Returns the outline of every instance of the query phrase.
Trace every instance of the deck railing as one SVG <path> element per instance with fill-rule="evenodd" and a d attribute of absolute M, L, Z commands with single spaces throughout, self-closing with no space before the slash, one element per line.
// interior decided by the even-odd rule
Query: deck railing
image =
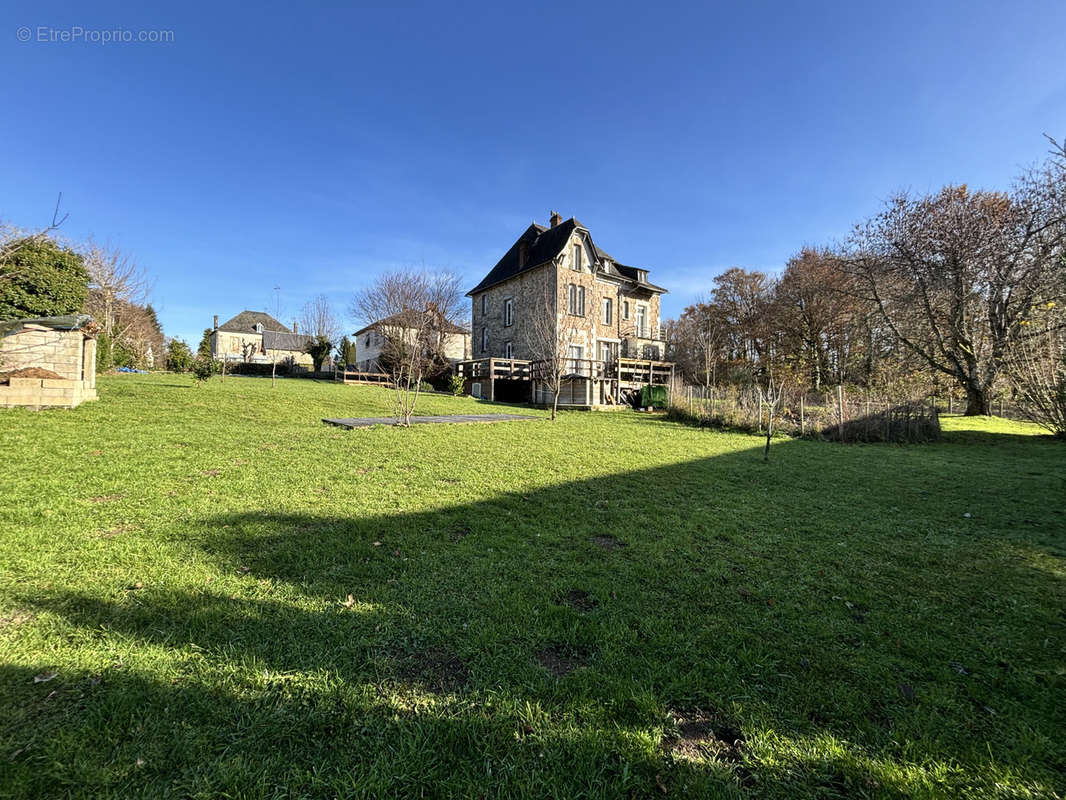
<path fill-rule="evenodd" d="M 499 358 L 486 358 L 473 360 L 457 362 L 455 366 L 457 375 L 465 379 L 481 380 L 490 378 L 501 379 L 530 380 L 531 374 L 531 361 L 527 360 Z"/>
<path fill-rule="evenodd" d="M 334 373 L 335 380 L 348 384 L 361 384 L 388 385 L 392 383 L 392 376 L 386 373 L 366 372 L 362 372 L 352 368 L 339 369 Z"/>

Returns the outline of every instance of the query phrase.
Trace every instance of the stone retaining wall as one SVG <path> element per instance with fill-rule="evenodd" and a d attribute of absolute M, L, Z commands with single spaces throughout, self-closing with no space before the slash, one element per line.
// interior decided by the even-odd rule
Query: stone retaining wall
<path fill-rule="evenodd" d="M 75 407 L 84 401 L 97 399 L 97 391 L 90 386 L 88 381 L 77 381 L 62 379 L 11 378 L 8 385 L 0 385 L 0 407 L 25 406 L 37 409 L 47 407 Z"/>

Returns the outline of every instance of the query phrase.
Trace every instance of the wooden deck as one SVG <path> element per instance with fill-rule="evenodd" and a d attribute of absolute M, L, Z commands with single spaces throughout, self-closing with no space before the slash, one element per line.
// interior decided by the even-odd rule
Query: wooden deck
<path fill-rule="evenodd" d="M 674 375 L 674 364 L 669 362 L 629 358 L 620 358 L 609 361 L 586 359 L 567 359 L 565 374 L 569 377 L 584 377 L 599 380 L 616 380 L 626 384 L 640 385 L 649 384 L 668 384 Z M 541 380 L 547 375 L 545 361 L 492 358 L 456 362 L 456 373 L 465 379 L 480 379 Z"/>
<path fill-rule="evenodd" d="M 621 402 L 623 391 L 639 388 L 647 384 L 670 385 L 674 375 L 674 364 L 670 362 L 622 357 L 607 361 L 591 359 L 567 359 L 564 378 L 568 381 L 587 379 L 603 387 L 603 391 L 589 392 L 588 397 L 610 396 L 612 405 Z M 497 358 L 486 358 L 456 362 L 456 374 L 465 380 L 488 383 L 481 391 L 488 400 L 496 400 L 496 381 L 527 381 L 533 384 L 546 381 L 548 377 L 547 365 L 544 361 Z M 529 397 L 532 402 L 534 393 L 532 385 Z M 583 401 L 582 406 L 591 404 Z"/>

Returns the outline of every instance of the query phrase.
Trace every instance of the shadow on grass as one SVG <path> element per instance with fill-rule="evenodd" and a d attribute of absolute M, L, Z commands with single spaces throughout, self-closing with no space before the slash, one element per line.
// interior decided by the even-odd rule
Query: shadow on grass
<path fill-rule="evenodd" d="M 881 483 L 897 463 L 856 472 L 854 460 L 829 461 L 809 476 L 811 444 L 784 442 L 763 465 L 759 448 L 700 461 L 640 470 L 417 513 L 224 514 L 192 520 L 172 532 L 172 541 L 228 578 L 225 587 L 153 586 L 21 598 L 34 612 L 55 614 L 117 656 L 111 662 L 35 687 L 31 670 L 8 666 L 0 677 L 19 709 L 10 767 L 28 793 L 43 795 L 77 784 L 97 790 L 256 795 L 617 796 L 902 795 L 988 789 L 1006 780 L 1047 792 L 1061 776 L 1064 694 L 1053 653 L 1036 645 L 1061 625 L 1061 580 L 1012 557 L 1025 533 L 1007 543 L 996 531 L 952 533 L 943 522 L 891 518 L 923 496 L 932 476 L 917 463 L 887 491 Z M 739 758 L 676 759 L 661 745 L 673 713 L 704 708 L 744 733 Z M 574 654 L 569 673 L 549 673 L 537 656 L 547 650 Z M 123 664 L 122 651 L 160 660 L 149 676 Z M 982 490 L 962 485 L 959 500 Z"/>

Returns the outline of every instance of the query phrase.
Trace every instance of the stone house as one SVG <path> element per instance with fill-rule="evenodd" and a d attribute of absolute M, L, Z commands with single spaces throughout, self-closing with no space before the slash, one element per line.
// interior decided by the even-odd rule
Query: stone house
<path fill-rule="evenodd" d="M 88 315 L 65 316 L 0 322 L 0 406 L 59 407 L 73 408 L 85 401 L 98 399 L 95 387 L 96 373 L 96 325 Z"/>
<path fill-rule="evenodd" d="M 414 332 L 421 323 L 412 319 L 416 312 L 405 311 L 371 323 L 357 331 L 353 335 L 356 352 L 356 370 L 365 373 L 382 373 L 380 359 L 388 337 L 407 337 L 410 341 L 414 336 Z M 470 357 L 470 330 L 441 319 L 434 326 L 443 336 L 442 348 L 444 356 L 453 364 Z"/>
<path fill-rule="evenodd" d="M 564 339 L 572 370 L 560 401 L 570 405 L 592 406 L 619 403 L 624 391 L 649 383 L 666 383 L 673 366 L 664 360 L 665 345 L 660 325 L 660 298 L 667 290 L 648 281 L 648 269 L 623 264 L 595 244 L 588 229 L 573 217 L 564 221 L 553 211 L 548 226 L 532 223 L 480 283 L 467 294 L 472 300 L 472 359 L 523 363 L 505 365 L 506 378 L 502 378 L 492 363 L 487 370 L 473 366 L 460 370 L 468 379 L 468 390 L 496 398 L 497 380 L 509 399 L 522 399 L 523 392 L 536 402 L 550 401 L 542 387 L 513 385 L 514 380 L 535 382 L 531 373 L 525 376 L 523 362 L 536 362 L 543 326 L 536 326 L 534 318 L 553 317 L 555 335 Z M 487 394 L 481 377 L 491 381 Z"/>
<path fill-rule="evenodd" d="M 295 321 L 291 330 L 267 313 L 244 310 L 220 326 L 216 314 L 211 335 L 211 350 L 213 359 L 234 362 L 262 364 L 288 364 L 313 369 L 313 357 L 304 351 L 312 337 L 298 333 Z"/>

